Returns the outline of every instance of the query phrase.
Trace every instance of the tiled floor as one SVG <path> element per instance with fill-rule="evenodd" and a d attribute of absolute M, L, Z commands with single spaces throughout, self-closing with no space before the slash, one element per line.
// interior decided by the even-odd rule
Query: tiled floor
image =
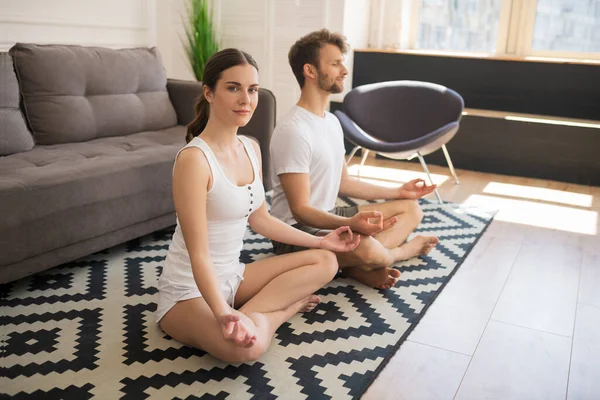
<path fill-rule="evenodd" d="M 600 188 L 551 181 L 458 170 L 460 185 L 455 185 L 446 168 L 429 166 L 444 201 L 463 202 L 500 210 L 496 218 L 469 256 L 412 333 L 363 397 L 368 400 L 393 399 L 600 399 Z M 417 177 L 426 178 L 418 164 L 371 159 L 360 171 L 361 178 L 391 185 Z M 359 170 L 356 158 L 349 172 L 356 176 Z"/>

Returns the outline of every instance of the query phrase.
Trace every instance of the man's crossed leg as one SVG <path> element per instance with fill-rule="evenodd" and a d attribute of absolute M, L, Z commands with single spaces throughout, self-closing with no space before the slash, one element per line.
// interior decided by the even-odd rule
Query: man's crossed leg
<path fill-rule="evenodd" d="M 387 228 L 371 236 L 362 236 L 360 244 L 353 252 L 337 254 L 338 261 L 345 274 L 365 284 L 376 288 L 387 289 L 393 287 L 401 273 L 392 267 L 396 262 L 409 259 L 416 256 L 427 254 L 439 241 L 437 237 L 418 235 L 407 241 L 408 237 L 420 223 L 423 217 L 423 212 L 416 201 L 403 199 L 374 204 L 364 205 L 359 206 L 358 211 L 376 211 L 381 212 L 384 221 L 390 221 Z"/>
<path fill-rule="evenodd" d="M 329 212 L 340 216 L 350 218 L 360 212 L 373 211 L 381 213 L 381 217 L 385 222 L 381 231 L 370 236 L 362 235 L 360 244 L 354 251 L 336 254 L 338 259 L 339 265 L 344 274 L 374 288 L 387 289 L 393 287 L 401 273 L 392 267 L 394 263 L 420 255 L 427 254 L 438 242 L 438 238 L 434 236 L 424 236 L 418 235 L 410 240 L 406 241 L 411 232 L 418 226 L 424 214 L 415 200 L 394 200 L 381 203 L 349 207 L 337 207 Z M 280 254 L 304 250 L 302 247 L 273 242 L 275 253 Z M 315 228 L 298 223 L 293 226 L 314 235 L 326 235 L 330 230 Z"/>

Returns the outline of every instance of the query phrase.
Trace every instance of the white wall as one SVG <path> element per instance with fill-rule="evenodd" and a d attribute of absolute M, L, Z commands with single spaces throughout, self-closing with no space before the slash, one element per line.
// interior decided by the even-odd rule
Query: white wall
<path fill-rule="evenodd" d="M 0 51 L 6 51 L 17 42 L 25 42 L 41 44 L 73 44 L 119 48 L 152 45 L 155 41 L 155 0 L 105 0 L 101 1 L 83 0 L 0 0 Z"/>
<path fill-rule="evenodd" d="M 195 78 L 185 54 L 181 39 L 184 35 L 182 16 L 185 17 L 185 11 L 184 0 L 156 0 L 156 44 L 162 56 L 165 67 L 167 77 L 172 78 L 190 80 L 195 80 Z"/>
<path fill-rule="evenodd" d="M 300 94 L 300 90 L 287 61 L 287 54 L 292 44 L 304 34 L 324 27 L 345 34 L 353 48 L 368 47 L 370 0 L 220 0 L 215 2 L 214 16 L 222 47 L 236 47 L 248 52 L 255 58 L 259 66 L 261 86 L 273 91 L 277 100 L 278 118 L 295 104 Z M 183 0 L 160 0 L 157 13 L 158 39 L 157 44 L 164 60 L 167 76 L 182 79 L 193 79 L 180 39 L 183 30 L 180 15 L 184 11 Z M 347 66 L 352 69 L 352 52 L 347 56 Z M 347 91 L 351 86 L 351 71 L 346 85 Z M 337 95 L 332 99 L 341 99 L 343 95 Z"/>
<path fill-rule="evenodd" d="M 185 55 L 182 44 L 183 30 L 182 18 L 185 14 L 184 0 L 0 0 L 0 51 L 6 51 L 17 42 L 73 44 L 119 48 L 143 46 L 157 46 L 161 53 L 168 78 L 195 79 Z M 292 44 L 304 34 L 325 27 L 345 34 L 353 48 L 367 47 L 369 35 L 370 0 L 215 0 L 214 16 L 222 47 L 238 47 L 252 54 L 259 64 L 261 85 L 273 91 L 276 97 L 279 117 L 295 104 L 300 94 L 300 90 L 288 64 L 287 54 Z M 346 87 L 346 93 L 351 87 L 352 52 L 347 55 L 347 62 L 350 72 Z M 344 94 L 334 96 L 333 100 L 341 100 Z"/>
<path fill-rule="evenodd" d="M 300 89 L 288 63 L 287 53 L 294 42 L 306 33 L 325 27 L 333 31 L 341 32 L 346 35 L 352 47 L 365 47 L 368 43 L 368 29 L 370 6 L 370 0 L 256 0 L 243 2 L 238 0 L 221 0 L 217 14 L 219 29 L 223 36 L 223 47 L 238 47 L 252 54 L 259 64 L 261 85 L 273 91 L 277 100 L 278 118 L 285 114 L 297 101 L 300 95 Z M 347 59 L 350 70 L 350 77 L 346 85 L 347 91 L 351 85 L 352 53 Z M 341 100 L 343 95 L 333 96 Z"/>

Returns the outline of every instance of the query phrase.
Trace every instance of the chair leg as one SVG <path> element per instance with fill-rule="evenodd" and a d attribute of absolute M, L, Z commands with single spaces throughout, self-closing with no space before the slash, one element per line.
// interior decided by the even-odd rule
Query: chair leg
<path fill-rule="evenodd" d="M 357 146 L 355 147 L 354 147 L 347 159 L 346 162 L 347 163 L 349 163 L 355 154 L 361 147 L 362 146 Z"/>
<path fill-rule="evenodd" d="M 362 158 L 360 165 L 358 169 L 358 178 L 360 181 L 361 177 L 361 170 L 366 161 L 366 159 L 370 151 L 364 148 L 362 149 L 363 153 Z"/>
<path fill-rule="evenodd" d="M 452 162 L 448 151 L 445 145 L 442 145 L 442 149 L 444 153 L 445 157 L 451 173 L 453 176 L 456 184 L 459 184 L 459 180 L 456 173 Z"/>
<path fill-rule="evenodd" d="M 362 167 L 365 164 L 367 156 L 368 156 L 369 152 L 369 150 L 365 149 L 363 149 L 363 154 L 360 166 Z"/>
<path fill-rule="evenodd" d="M 430 173 L 423 157 L 420 153 L 416 153 L 422 166 L 428 176 L 431 185 L 433 185 L 433 181 L 431 177 Z M 437 189 L 437 188 L 434 190 L 437 198 L 440 204 L 443 204 L 443 201 Z"/>

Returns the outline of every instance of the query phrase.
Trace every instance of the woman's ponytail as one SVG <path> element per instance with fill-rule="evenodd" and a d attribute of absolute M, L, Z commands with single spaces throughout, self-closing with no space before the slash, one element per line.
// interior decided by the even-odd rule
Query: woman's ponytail
<path fill-rule="evenodd" d="M 195 118 L 187 126 L 186 142 L 189 143 L 192 139 L 200 134 L 205 128 L 208 122 L 210 110 L 209 104 L 204 95 L 200 95 L 197 99 L 194 108 Z"/>

